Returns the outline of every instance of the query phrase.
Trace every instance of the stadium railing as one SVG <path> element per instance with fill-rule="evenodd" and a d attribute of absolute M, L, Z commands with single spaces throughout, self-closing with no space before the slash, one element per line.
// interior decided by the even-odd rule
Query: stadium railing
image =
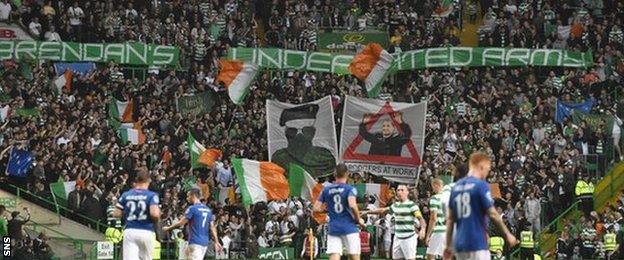
<path fill-rule="evenodd" d="M 595 185 L 594 198 L 594 207 L 597 211 L 601 211 L 615 199 L 616 199 L 624 187 L 624 163 L 618 163 L 612 167 L 610 171 L 602 178 L 602 180 Z"/>
<path fill-rule="evenodd" d="M 564 226 L 569 218 L 578 214 L 578 206 L 579 202 L 577 200 L 569 207 L 546 226 L 545 226 L 537 237 L 537 247 L 536 254 L 544 255 L 539 251 L 544 249 L 551 248 L 555 245 L 558 237 L 557 236 Z M 510 255 L 510 259 L 519 259 L 520 248 L 518 246 Z M 568 216 L 569 213 L 573 215 Z"/>
<path fill-rule="evenodd" d="M 0 187 L 1 188 L 17 196 L 18 198 L 23 199 L 43 207 L 54 212 L 59 215 L 59 225 L 61 220 L 60 216 L 63 216 L 78 222 L 91 228 L 103 233 L 109 226 L 101 220 L 96 220 L 82 214 L 78 213 L 71 209 L 60 204 L 53 200 L 39 196 L 27 190 L 10 183 L 2 183 Z"/>
<path fill-rule="evenodd" d="M 76 239 L 48 227 L 44 224 L 37 223 L 31 219 L 26 225 L 25 229 L 30 229 L 35 233 L 40 232 L 44 232 L 48 238 L 48 240 L 67 241 L 71 242 L 72 246 L 79 254 L 78 258 L 83 258 L 84 254 L 84 245 L 91 242 L 91 241 Z M 60 259 L 54 257 L 51 259 Z M 55 234 L 52 236 L 49 234 Z M 54 248 L 52 250 L 54 253 Z"/>
<path fill-rule="evenodd" d="M 595 185 L 594 198 L 594 209 L 600 212 L 607 206 L 615 200 L 619 199 L 619 196 L 624 188 L 624 163 L 621 162 L 614 165 L 604 177 Z M 542 254 L 546 254 L 552 251 L 555 247 L 558 236 L 563 229 L 570 220 L 576 219 L 581 215 L 578 206 L 579 202 L 575 201 L 574 203 L 547 225 L 543 228 L 538 237 L 537 242 Z M 516 249 L 511 255 L 511 259 L 515 259 L 518 257 L 519 249 Z"/>

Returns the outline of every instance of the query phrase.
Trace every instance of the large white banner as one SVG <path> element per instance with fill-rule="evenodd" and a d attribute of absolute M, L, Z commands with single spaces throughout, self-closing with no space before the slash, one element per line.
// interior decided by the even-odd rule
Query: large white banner
<path fill-rule="evenodd" d="M 425 128 L 426 102 L 412 103 L 387 102 L 382 100 L 370 99 L 346 96 L 341 133 L 340 158 L 349 168 L 353 172 L 368 172 L 394 181 L 406 183 L 414 183 L 418 177 L 419 168 L 424 148 Z"/>
<path fill-rule="evenodd" d="M 266 100 L 269 160 L 287 169 L 291 163 L 298 164 L 315 177 L 323 176 L 332 174 L 338 157 L 338 152 L 333 110 L 330 95 L 321 99 L 311 102 L 297 105 L 270 100 Z"/>

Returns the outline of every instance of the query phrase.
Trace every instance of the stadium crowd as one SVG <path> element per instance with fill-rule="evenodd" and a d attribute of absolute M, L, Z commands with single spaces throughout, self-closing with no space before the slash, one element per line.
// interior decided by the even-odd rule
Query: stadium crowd
<path fill-rule="evenodd" d="M 371 26 L 387 30 L 391 36 L 390 52 L 459 44 L 460 29 L 456 19 L 441 17 L 435 13 L 441 8 L 439 1 L 239 1 L 22 1 L 20 6 L 6 0 L 0 2 L 0 22 L 21 23 L 37 39 L 52 41 L 106 42 L 134 41 L 177 46 L 181 48 L 181 65 L 189 70 L 152 69 L 143 82 L 129 77 L 119 64 L 100 64 L 95 72 L 74 77 L 72 91 L 57 95 L 51 85 L 56 76 L 52 63 L 2 62 L 3 75 L 0 81 L 3 107 L 35 109 L 40 113 L 29 116 L 14 114 L 2 123 L 0 167 L 6 167 L 11 147 L 21 147 L 32 152 L 36 161 L 26 181 L 12 180 L 43 197 L 50 197 L 49 184 L 59 179 L 76 181 L 76 190 L 69 194 L 68 205 L 74 212 L 105 222 L 107 209 L 123 191 L 129 188 L 136 172 L 147 171 L 152 174 L 152 189 L 160 194 L 164 225 L 175 223 L 186 206 L 184 182 L 195 175 L 205 200 L 216 213 L 219 238 L 229 251 L 254 256 L 258 247 L 294 246 L 297 255 L 302 251 L 305 230 L 316 225 L 310 218 L 309 202 L 296 199 L 257 204 L 248 209 L 236 201 L 218 202 L 211 194 L 236 184 L 229 160 L 233 156 L 267 161 L 265 99 L 301 103 L 332 95 L 339 128 L 344 95 L 365 96 L 361 82 L 351 76 L 322 73 L 266 71 L 259 75 L 242 107 L 231 104 L 223 86 L 215 82 L 218 61 L 230 47 L 241 46 L 251 47 L 266 46 L 305 50 L 316 50 L 316 30 L 320 27 L 344 27 L 356 30 Z M 496 202 L 509 227 L 516 233 L 530 226 L 536 233 L 573 202 L 575 182 L 586 174 L 595 184 L 611 163 L 623 159 L 619 143 L 621 120 L 616 120 L 610 134 L 605 124 L 594 127 L 567 118 L 559 125 L 555 120 L 556 101 L 580 102 L 593 97 L 597 101 L 592 113 L 611 114 L 623 119 L 622 86 L 624 69 L 622 27 L 624 20 L 624 3 L 617 1 L 569 1 L 563 6 L 553 0 L 531 1 L 509 1 L 505 4 L 484 0 L 479 3 L 488 29 L 482 33 L 482 46 L 541 48 L 560 48 L 592 52 L 596 66 L 588 68 L 517 67 L 440 69 L 402 72 L 385 83 L 379 98 L 404 102 L 428 101 L 426 146 L 420 180 L 414 194 L 427 219 L 431 178 L 451 174 L 475 150 L 487 151 L 495 161 L 488 182 L 499 184 L 500 197 Z M 617 231 L 623 223 L 624 205 L 620 201 L 600 216 L 594 212 L 569 225 L 559 239 L 558 252 L 562 258 L 600 254 L 600 234 L 612 228 Z M 134 101 L 133 118 L 140 122 L 148 141 L 142 145 L 123 145 L 114 129 L 107 125 L 107 104 L 113 99 Z M 176 97 L 213 90 L 221 98 L 210 114 L 186 119 L 176 109 Z M 188 131 L 204 145 L 222 150 L 223 158 L 214 169 L 190 169 L 190 156 L 185 143 Z M 377 242 L 390 239 L 390 220 L 370 218 L 369 224 L 378 227 Z M 595 171 L 587 170 L 585 155 L 596 154 L 600 167 Z M 365 172 L 353 182 L 364 182 L 377 179 Z M 24 74 L 23 66 L 32 67 Z"/>

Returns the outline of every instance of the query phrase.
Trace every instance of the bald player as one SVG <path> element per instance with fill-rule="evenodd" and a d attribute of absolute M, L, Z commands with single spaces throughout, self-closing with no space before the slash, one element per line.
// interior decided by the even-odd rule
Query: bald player
<path fill-rule="evenodd" d="M 397 200 L 389 207 L 369 211 L 368 214 L 382 214 L 389 213 L 394 216 L 394 238 L 392 246 L 392 259 L 416 259 L 418 238 L 424 238 L 426 228 L 426 224 L 422 216 L 420 209 L 416 203 L 409 199 L 409 191 L 407 186 L 402 184 L 397 186 L 396 192 Z"/>
<path fill-rule="evenodd" d="M 445 237 L 446 233 L 445 214 L 446 209 L 443 205 L 442 200 L 442 191 L 444 183 L 440 178 L 433 179 L 431 184 L 434 195 L 430 197 L 429 206 L 430 212 L 429 223 L 425 241 L 426 241 L 427 249 L 426 253 L 428 260 L 432 260 L 443 255 L 446 241 Z"/>

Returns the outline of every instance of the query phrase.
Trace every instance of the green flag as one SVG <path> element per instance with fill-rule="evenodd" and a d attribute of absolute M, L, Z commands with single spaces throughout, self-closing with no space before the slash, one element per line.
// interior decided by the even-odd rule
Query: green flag
<path fill-rule="evenodd" d="M 183 190 L 186 191 L 187 191 L 193 188 L 196 184 L 197 178 L 195 176 L 191 176 L 187 178 L 183 181 Z"/>
<path fill-rule="evenodd" d="M 99 166 L 103 164 L 107 159 L 107 155 L 101 152 L 99 148 L 97 148 L 94 153 L 92 161 L 93 161 L 93 164 Z"/>
<path fill-rule="evenodd" d="M 38 117 L 40 113 L 36 108 L 20 108 L 16 110 L 16 113 L 21 116 L 25 117 L 29 116 L 33 116 Z"/>
<path fill-rule="evenodd" d="M 322 190 L 323 186 L 316 181 L 307 171 L 297 164 L 291 163 L 288 170 L 288 177 L 290 192 L 290 196 L 304 198 L 302 199 L 311 200 L 319 195 Z"/>
<path fill-rule="evenodd" d="M 75 189 L 76 183 L 76 181 L 72 181 L 66 182 L 62 181 L 59 177 L 59 181 L 50 184 L 50 189 L 52 193 L 53 196 L 56 197 L 57 201 L 62 205 L 66 206 L 67 204 L 68 194 Z"/>
<path fill-rule="evenodd" d="M 200 161 L 199 160 L 200 156 L 206 149 L 206 148 L 194 138 L 190 132 L 189 131 L 187 138 L 187 145 L 189 149 L 189 152 L 191 160 L 191 165 L 192 169 L 200 168 L 206 166 L 198 162 Z"/>

